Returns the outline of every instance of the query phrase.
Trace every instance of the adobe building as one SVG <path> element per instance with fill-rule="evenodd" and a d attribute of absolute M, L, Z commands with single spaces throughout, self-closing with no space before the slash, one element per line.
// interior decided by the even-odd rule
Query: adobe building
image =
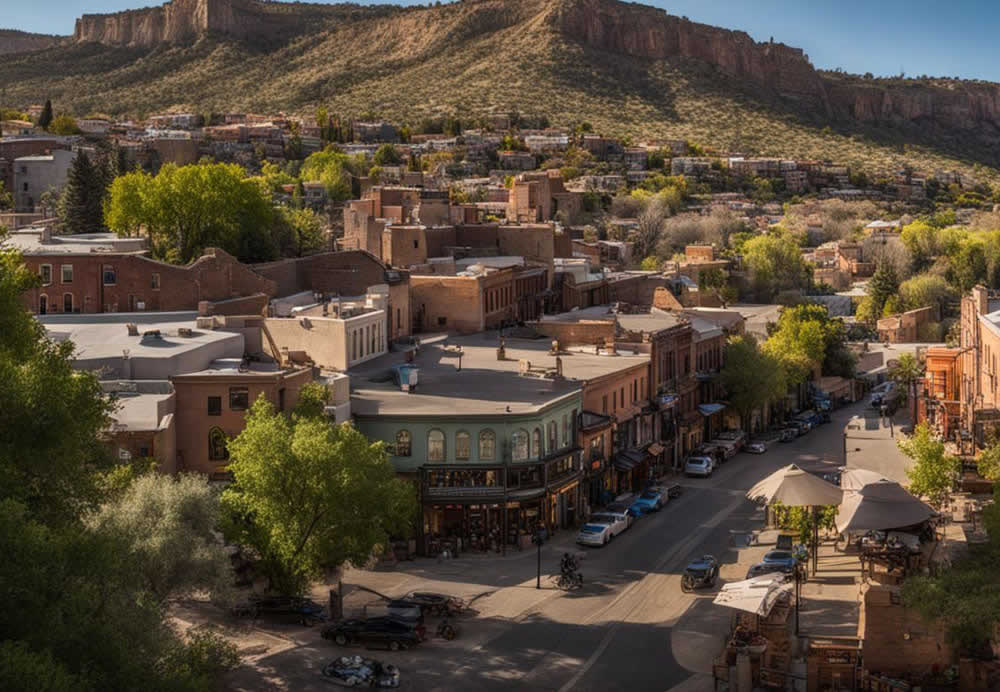
<path fill-rule="evenodd" d="M 939 321 L 939 308 L 935 306 L 928 306 L 882 318 L 877 321 L 877 329 L 880 341 L 884 343 L 913 343 L 926 340 L 937 341 L 937 334 L 929 339 L 924 339 L 924 335 L 930 327 Z"/>

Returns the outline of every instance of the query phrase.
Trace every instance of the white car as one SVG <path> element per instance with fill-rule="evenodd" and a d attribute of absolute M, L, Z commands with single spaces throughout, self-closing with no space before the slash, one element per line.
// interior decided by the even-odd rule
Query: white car
<path fill-rule="evenodd" d="M 767 446 L 765 442 L 761 441 L 756 441 L 748 444 L 745 449 L 746 452 L 754 454 L 764 454 L 767 450 Z"/>
<path fill-rule="evenodd" d="M 714 469 L 713 463 L 711 459 L 707 457 L 690 457 L 685 465 L 685 474 L 688 476 L 697 476 L 705 478 L 710 477 Z"/>
<path fill-rule="evenodd" d="M 719 433 L 718 434 L 716 439 L 730 441 L 736 443 L 737 447 L 741 448 L 746 444 L 747 438 L 746 433 L 741 430 L 727 430 Z"/>
<path fill-rule="evenodd" d="M 606 545 L 614 536 L 610 525 L 602 523 L 587 522 L 581 528 L 575 541 L 580 545 L 599 546 Z"/>
<path fill-rule="evenodd" d="M 596 512 L 590 516 L 588 523 L 606 524 L 610 526 L 612 536 L 616 536 L 630 527 L 632 523 L 632 517 L 626 513 L 612 512 Z"/>

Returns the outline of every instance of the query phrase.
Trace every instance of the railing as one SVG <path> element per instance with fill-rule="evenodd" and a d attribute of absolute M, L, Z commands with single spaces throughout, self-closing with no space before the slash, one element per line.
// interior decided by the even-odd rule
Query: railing
<path fill-rule="evenodd" d="M 425 487 L 425 495 L 431 497 L 495 497 L 502 496 L 504 492 L 503 486 L 479 486 L 475 487 Z"/>

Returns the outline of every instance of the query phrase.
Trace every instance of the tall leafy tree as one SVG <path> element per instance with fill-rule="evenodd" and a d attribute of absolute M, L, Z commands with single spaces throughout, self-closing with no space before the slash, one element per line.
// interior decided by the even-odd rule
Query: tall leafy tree
<path fill-rule="evenodd" d="M 54 117 L 51 100 L 47 99 L 44 104 L 43 109 L 40 115 L 37 123 L 42 129 L 47 130 L 52 122 Z"/>
<path fill-rule="evenodd" d="M 273 588 L 286 593 L 301 593 L 321 574 L 323 567 L 337 567 L 346 562 L 363 563 L 392 536 L 409 533 L 416 510 L 414 486 L 396 477 L 381 442 L 372 443 L 351 425 L 331 425 L 309 395 L 307 404 L 290 418 L 278 411 L 262 396 L 251 408 L 244 431 L 229 443 L 230 465 L 234 482 L 222 495 L 223 506 L 229 517 L 228 531 L 232 539 L 257 551 Z"/>
<path fill-rule="evenodd" d="M 755 339 L 751 336 L 736 336 L 729 339 L 725 349 L 724 366 L 721 373 L 721 381 L 730 405 L 739 413 L 743 429 L 748 429 L 752 413 L 784 395 L 787 390 L 786 375 L 781 363 L 775 358 L 761 351 Z"/>
<path fill-rule="evenodd" d="M 801 250 L 795 240 L 787 234 L 777 236 L 771 235 L 757 235 L 743 244 L 743 261 L 750 274 L 753 287 L 758 299 L 770 301 L 774 296 L 783 291 L 806 288 L 811 282 L 811 268 L 802 258 Z"/>
<path fill-rule="evenodd" d="M 880 263 L 869 282 L 868 287 L 868 295 L 872 301 L 872 308 L 878 316 L 883 314 L 885 305 L 890 297 L 898 296 L 900 283 L 894 264 L 888 261 Z"/>
<path fill-rule="evenodd" d="M 66 184 L 59 201 L 58 210 L 64 231 L 71 234 L 82 233 L 95 233 L 103 230 L 103 202 L 106 191 L 106 175 L 100 166 L 94 164 L 86 152 L 80 151 L 74 159 L 68 175 Z"/>
<path fill-rule="evenodd" d="M 906 472 L 911 492 L 917 495 L 926 496 L 934 506 L 940 506 L 948 496 L 952 490 L 961 468 L 961 461 L 956 457 L 946 452 L 944 443 L 936 438 L 927 423 L 919 423 L 911 437 L 899 440 L 897 444 L 900 450 L 915 462 Z"/>

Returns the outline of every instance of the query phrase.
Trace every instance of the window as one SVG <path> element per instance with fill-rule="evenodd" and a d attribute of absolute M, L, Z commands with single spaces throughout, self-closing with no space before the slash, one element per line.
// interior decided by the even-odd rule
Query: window
<path fill-rule="evenodd" d="M 528 433 L 523 430 L 517 430 L 512 436 L 512 460 L 516 462 L 525 461 L 529 459 L 529 442 Z"/>
<path fill-rule="evenodd" d="M 485 430 L 480 433 L 479 440 L 479 461 L 493 461 L 495 457 L 495 433 L 491 430 Z"/>
<path fill-rule="evenodd" d="M 396 456 L 407 457 L 411 456 L 412 440 L 410 432 L 406 430 L 401 430 L 396 433 L 396 447 L 395 454 Z"/>
<path fill-rule="evenodd" d="M 447 324 L 447 318 L 443 316 L 441 316 L 437 318 L 438 327 L 439 326 L 446 326 Z"/>
<path fill-rule="evenodd" d="M 102 275 L 103 273 L 103 284 L 107 286 L 108 285 L 116 285 L 116 271 L 113 265 L 104 265 Z"/>
<path fill-rule="evenodd" d="M 50 285 L 52 282 L 52 266 L 48 264 L 44 264 L 40 266 L 40 271 L 41 281 L 43 285 Z"/>
<path fill-rule="evenodd" d="M 569 441 L 569 418 L 568 414 L 564 414 L 562 421 L 562 446 L 564 447 L 568 445 Z"/>
<path fill-rule="evenodd" d="M 209 396 L 207 399 L 207 416 L 221 416 L 222 410 L 222 401 L 221 396 Z"/>
<path fill-rule="evenodd" d="M 64 300 L 63 311 L 66 313 L 73 313 L 73 294 L 69 293 L 64 293 Z"/>
<path fill-rule="evenodd" d="M 413 245 L 414 249 L 418 249 L 419 247 L 419 242 L 416 238 L 413 242 Z"/>
<path fill-rule="evenodd" d="M 542 448 L 542 433 L 540 428 L 535 428 L 532 434 L 532 456 L 535 458 L 540 458 L 544 455 L 544 451 Z"/>
<path fill-rule="evenodd" d="M 427 455 L 428 461 L 437 462 L 441 462 L 445 461 L 445 440 L 444 433 L 439 430 L 431 430 L 428 434 L 428 453 Z"/>
<path fill-rule="evenodd" d="M 396 319 L 397 325 L 397 330 L 402 328 L 401 327 L 401 309 L 397 307 L 396 313 L 397 321 Z"/>
<path fill-rule="evenodd" d="M 231 410 L 238 411 L 248 410 L 249 406 L 249 395 L 247 387 L 231 387 L 229 391 L 229 405 Z"/>
<path fill-rule="evenodd" d="M 151 273 L 151 290 L 160 290 L 160 273 Z"/>
<path fill-rule="evenodd" d="M 548 452 L 551 454 L 557 449 L 557 425 L 555 421 L 550 421 L 548 424 Z"/>
<path fill-rule="evenodd" d="M 573 409 L 571 413 L 570 426 L 570 444 L 576 445 L 577 441 L 577 425 L 578 417 L 577 410 Z"/>
<path fill-rule="evenodd" d="M 608 411 L 608 399 L 607 395 L 603 395 L 602 400 L 602 413 L 607 415 Z"/>
<path fill-rule="evenodd" d="M 278 394 L 278 408 L 281 412 L 285 410 L 285 389 L 280 387 Z"/>
<path fill-rule="evenodd" d="M 228 459 L 228 450 L 226 444 L 226 436 L 220 428 L 215 427 L 210 430 L 208 438 L 209 455 L 209 459 L 215 461 L 220 461 Z"/>
<path fill-rule="evenodd" d="M 61 266 L 61 282 L 65 284 L 73 283 L 73 265 L 69 264 L 70 265 L 65 264 Z"/>
<path fill-rule="evenodd" d="M 455 444 L 455 455 L 456 459 L 466 461 L 471 458 L 471 439 L 469 433 L 463 431 L 456 433 Z"/>

